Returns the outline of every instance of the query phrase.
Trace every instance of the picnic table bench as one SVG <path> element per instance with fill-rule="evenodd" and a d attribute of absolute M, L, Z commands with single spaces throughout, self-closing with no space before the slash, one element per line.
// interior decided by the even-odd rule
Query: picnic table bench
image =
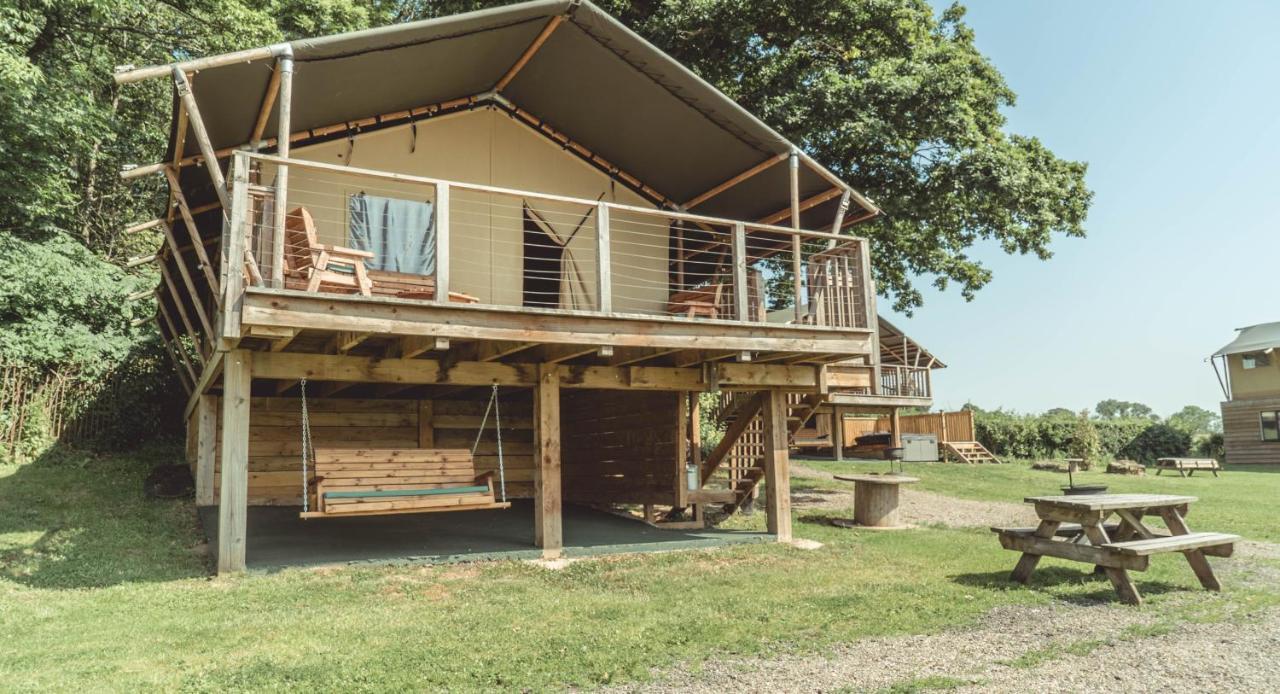
<path fill-rule="evenodd" d="M 1025 501 L 1033 505 L 1041 523 L 1035 528 L 992 527 L 1005 549 L 1023 552 L 1011 575 L 1012 580 L 1026 584 L 1042 556 L 1049 556 L 1092 564 L 1107 575 L 1121 599 L 1129 604 L 1141 604 L 1141 596 L 1128 574 L 1128 570 L 1145 571 L 1153 554 L 1182 552 L 1204 589 L 1217 591 L 1221 588 L 1205 556 L 1228 557 L 1240 536 L 1213 532 L 1192 532 L 1185 520 L 1189 505 L 1198 499 L 1190 496 L 1142 494 L 1101 494 L 1092 495 L 1027 497 Z M 1156 533 L 1141 521 L 1146 515 L 1157 515 L 1163 519 L 1170 533 Z M 1114 522 L 1106 522 L 1113 514 L 1119 518 Z"/>
<path fill-rule="evenodd" d="M 1209 470 L 1216 478 L 1221 468 L 1219 462 L 1215 459 L 1175 458 L 1159 458 L 1156 464 L 1158 477 L 1165 469 L 1176 470 L 1183 477 L 1192 476 L 1196 470 Z"/>

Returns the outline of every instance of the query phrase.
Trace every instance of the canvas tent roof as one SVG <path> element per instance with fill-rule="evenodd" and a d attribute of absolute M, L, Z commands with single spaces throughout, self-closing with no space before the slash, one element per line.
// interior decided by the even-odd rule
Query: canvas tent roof
<path fill-rule="evenodd" d="M 1268 349 L 1280 347 L 1280 322 L 1255 325 L 1238 329 L 1238 335 L 1234 340 L 1217 351 L 1212 356 L 1217 357 L 1252 352 L 1264 351 Z"/>
<path fill-rule="evenodd" d="M 793 151 L 791 143 L 706 82 L 589 2 L 539 0 L 447 17 L 289 43 L 295 59 L 291 130 L 299 132 L 490 92 L 556 16 L 566 18 L 502 91 L 502 96 L 677 203 L 683 203 L 773 157 Z M 200 68 L 192 86 L 215 150 L 244 145 L 252 133 L 281 45 L 243 52 L 246 60 Z M 752 221 L 789 207 L 789 170 L 784 161 L 695 207 L 699 213 Z M 801 200 L 847 186 L 807 157 L 800 169 Z M 802 223 L 808 229 L 828 229 L 839 201 L 834 197 L 804 212 Z M 202 167 L 185 167 L 182 182 L 193 202 L 212 199 L 191 189 L 208 186 Z M 878 211 L 872 203 L 854 192 L 850 217 Z M 199 153 L 194 138 L 186 136 L 182 157 Z M 273 111 L 265 133 L 277 130 Z M 159 68 L 144 68 L 152 75 L 167 74 Z"/>

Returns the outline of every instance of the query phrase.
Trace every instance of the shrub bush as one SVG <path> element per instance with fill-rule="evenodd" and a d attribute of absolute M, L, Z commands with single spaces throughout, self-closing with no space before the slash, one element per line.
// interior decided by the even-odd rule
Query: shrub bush
<path fill-rule="evenodd" d="M 997 455 L 1018 458 L 1047 458 L 1067 456 L 1077 421 L 1075 417 L 1064 413 L 1041 415 L 1027 415 L 996 411 L 975 411 L 975 434 L 979 442 Z M 1108 420 L 1091 420 L 1100 442 L 1103 457 L 1127 457 L 1145 461 L 1158 456 L 1185 455 L 1190 448 L 1190 437 L 1176 437 L 1162 430 L 1171 428 L 1147 418 L 1127 418 Z M 1139 436 L 1154 426 L 1161 426 L 1162 432 L 1139 441 Z"/>
<path fill-rule="evenodd" d="M 1180 429 L 1163 423 L 1152 423 L 1121 450 L 1121 454 L 1128 458 L 1134 459 L 1144 464 L 1153 464 L 1158 457 L 1178 457 L 1187 455 L 1191 448 L 1191 435 Z"/>

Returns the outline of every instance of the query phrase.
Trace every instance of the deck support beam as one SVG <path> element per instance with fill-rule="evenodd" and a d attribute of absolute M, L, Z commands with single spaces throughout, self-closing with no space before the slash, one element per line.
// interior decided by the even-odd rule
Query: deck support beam
<path fill-rule="evenodd" d="M 550 364 L 538 364 L 537 369 L 537 380 L 534 398 L 534 413 L 537 456 L 534 469 L 535 544 L 542 549 L 544 559 L 559 558 L 563 550 L 561 470 L 560 383 L 557 366 Z"/>
<path fill-rule="evenodd" d="M 789 475 L 789 446 L 787 420 L 787 392 L 772 390 L 764 394 L 765 401 L 762 411 L 764 422 L 764 461 L 766 486 L 767 528 L 768 532 L 775 535 L 778 542 L 791 542 L 792 532 Z"/>
<path fill-rule="evenodd" d="M 196 431 L 195 503 L 199 506 L 209 506 L 214 504 L 215 500 L 214 486 L 217 426 L 217 415 L 218 397 L 213 395 L 199 394 L 193 421 Z"/>
<path fill-rule="evenodd" d="M 219 503 L 218 548 L 218 571 L 219 575 L 244 571 L 246 567 L 248 467 L 248 448 L 250 417 L 250 387 L 252 379 L 252 353 L 245 350 L 233 350 L 224 357 L 223 376 L 221 453 L 221 485 Z"/>

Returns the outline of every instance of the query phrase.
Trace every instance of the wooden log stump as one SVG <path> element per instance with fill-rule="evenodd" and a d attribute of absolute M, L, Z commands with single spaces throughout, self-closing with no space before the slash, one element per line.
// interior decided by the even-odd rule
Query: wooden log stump
<path fill-rule="evenodd" d="M 918 482 L 920 479 L 899 474 L 859 474 L 855 475 L 837 475 L 834 479 L 855 482 L 854 517 L 853 526 L 877 529 L 896 529 L 908 527 L 900 522 L 899 515 L 900 496 L 899 489 L 901 485 Z"/>

